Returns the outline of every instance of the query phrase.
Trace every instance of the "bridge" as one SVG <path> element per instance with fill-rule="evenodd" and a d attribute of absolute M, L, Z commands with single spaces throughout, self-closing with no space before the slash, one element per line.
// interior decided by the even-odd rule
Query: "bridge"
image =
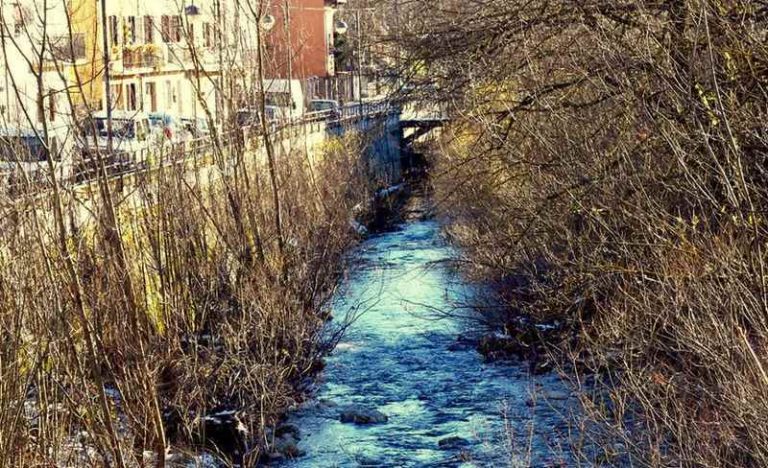
<path fill-rule="evenodd" d="M 421 101 L 417 101 L 404 106 L 401 114 L 400 125 L 403 132 L 403 141 L 404 145 L 409 146 L 421 138 L 436 129 L 442 128 L 450 120 L 446 111 L 442 105 L 434 103 Z"/>

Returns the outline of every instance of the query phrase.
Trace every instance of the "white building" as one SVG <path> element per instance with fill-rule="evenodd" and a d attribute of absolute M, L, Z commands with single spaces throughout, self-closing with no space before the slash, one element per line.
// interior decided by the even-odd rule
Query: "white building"
<path fill-rule="evenodd" d="M 110 49 L 110 74 L 113 109 L 122 110 L 142 110 L 146 112 L 164 112 L 181 116 L 205 116 L 205 108 L 215 116 L 222 104 L 217 103 L 216 89 L 220 68 L 216 47 L 217 30 L 212 0 L 196 1 L 185 6 L 174 1 L 158 0 L 151 2 L 131 0 L 109 0 L 106 7 L 108 42 Z"/>
<path fill-rule="evenodd" d="M 3 128 L 41 128 L 44 121 L 51 127 L 69 126 L 71 112 L 67 97 L 67 88 L 69 69 L 66 64 L 72 61 L 60 55 L 70 52 L 59 48 L 60 38 L 66 35 L 68 30 L 63 2 L 49 2 L 48 11 L 43 15 L 43 0 L 26 0 L 26 1 L 2 3 L 2 23 L 0 32 L 3 36 L 0 42 L 0 123 Z M 46 50 L 42 51 L 43 61 L 39 60 L 42 44 L 47 44 Z M 47 24 L 43 25 L 43 17 L 47 18 Z M 42 40 L 45 33 L 47 41 Z"/>

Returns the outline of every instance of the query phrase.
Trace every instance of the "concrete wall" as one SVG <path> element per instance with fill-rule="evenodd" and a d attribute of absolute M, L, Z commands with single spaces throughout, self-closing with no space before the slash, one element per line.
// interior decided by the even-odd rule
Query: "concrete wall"
<path fill-rule="evenodd" d="M 286 128 L 274 134 L 274 144 L 279 162 L 280 158 L 306 155 L 310 163 L 318 162 L 325 143 L 331 138 L 354 133 L 367 141 L 367 150 L 359 156 L 367 162 L 371 176 L 381 188 L 395 183 L 400 179 L 399 114 L 388 114 L 371 117 L 349 119 L 340 124 L 323 121 L 310 122 Z M 229 168 L 215 164 L 210 147 L 203 144 L 187 147 L 186 157 L 165 155 L 165 163 L 141 171 L 112 177 L 110 183 L 120 206 L 129 209 L 145 206 L 147 198 L 152 196 L 151 185 L 144 184 L 142 190 L 136 190 L 136 186 L 164 171 L 182 170 L 190 186 L 202 185 L 215 187 Z M 73 220 L 72 226 L 77 229 L 88 229 L 89 224 L 95 221 L 95 210 L 100 206 L 98 186 L 96 182 L 77 184 L 66 196 L 72 195 L 65 203 Z M 245 131 L 246 162 L 266 172 L 267 158 L 262 139 L 255 133 L 250 135 Z M 46 194 L 40 194 L 36 208 L 43 220 L 51 216 L 51 197 Z"/>

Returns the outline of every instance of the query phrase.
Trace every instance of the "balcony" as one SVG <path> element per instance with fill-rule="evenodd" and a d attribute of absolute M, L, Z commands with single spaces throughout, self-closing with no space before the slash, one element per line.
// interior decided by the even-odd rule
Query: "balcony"
<path fill-rule="evenodd" d="M 194 69 L 196 64 L 192 52 L 186 44 L 176 43 L 129 45 L 116 52 L 115 60 L 122 58 L 122 70 L 153 69 L 159 69 L 169 66 L 173 68 Z M 197 48 L 195 52 L 197 62 L 202 68 L 206 69 L 217 64 L 216 55 L 208 48 Z"/>
<path fill-rule="evenodd" d="M 130 69 L 151 68 L 161 68 L 166 62 L 162 47 L 154 44 L 145 44 L 147 45 L 126 46 L 123 50 L 123 68 L 126 70 Z"/>

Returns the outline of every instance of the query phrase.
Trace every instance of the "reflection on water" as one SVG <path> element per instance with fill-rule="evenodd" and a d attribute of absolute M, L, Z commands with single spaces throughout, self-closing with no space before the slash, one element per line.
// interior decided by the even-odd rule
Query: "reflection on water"
<path fill-rule="evenodd" d="M 293 467 L 376 466 L 505 466 L 511 463 L 510 451 L 525 453 L 527 446 L 532 445 L 532 459 L 522 458 L 518 462 L 539 466 L 553 464 L 562 457 L 554 447 L 567 429 L 554 401 L 531 400 L 532 389 L 541 389 L 559 401 L 566 395 L 554 374 L 530 379 L 525 365 L 484 364 L 480 356 L 471 348 L 455 350 L 456 337 L 462 330 L 462 320 L 440 317 L 440 313 L 481 293 L 464 283 L 448 264 L 456 253 L 440 239 L 438 224 L 432 220 L 403 224 L 402 230 L 373 237 L 363 244 L 356 256 L 359 262 L 350 274 L 350 280 L 335 302 L 335 317 L 341 318 L 351 309 L 360 313 L 332 356 L 328 358 L 316 400 L 293 413 L 289 421 L 302 429 L 300 447 L 307 455 L 282 465 Z M 351 406 L 383 412 L 389 422 L 373 425 L 357 425 L 339 422 L 340 409 Z M 442 441 L 449 437 L 459 437 L 466 440 Z"/>

